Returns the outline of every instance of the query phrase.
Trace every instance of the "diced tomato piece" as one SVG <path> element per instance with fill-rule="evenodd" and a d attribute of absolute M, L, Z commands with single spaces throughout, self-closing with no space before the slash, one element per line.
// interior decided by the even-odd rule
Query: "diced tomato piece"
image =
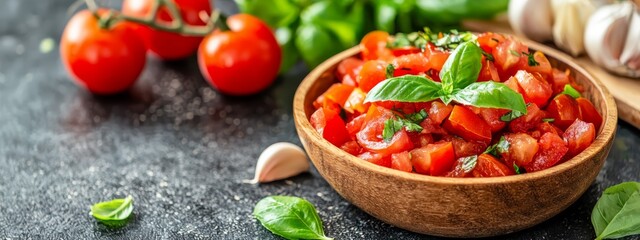
<path fill-rule="evenodd" d="M 440 71 L 451 53 L 449 52 L 442 51 L 437 49 L 433 44 L 429 43 L 426 48 L 424 54 L 428 57 L 430 66 L 433 70 Z"/>
<path fill-rule="evenodd" d="M 530 133 L 531 136 L 537 139 L 539 139 L 543 134 L 548 132 L 551 133 L 561 136 L 563 135 L 563 131 L 559 128 L 551 123 L 547 122 L 543 122 L 539 124 L 538 124 L 534 130 Z"/>
<path fill-rule="evenodd" d="M 533 172 L 543 170 L 554 166 L 560 162 L 565 154 L 567 153 L 568 149 L 564 140 L 557 135 L 552 133 L 544 133 L 538 141 L 539 149 L 534 157 L 533 161 L 529 164 L 524 166 L 527 172 Z"/>
<path fill-rule="evenodd" d="M 526 132 L 536 126 L 541 122 L 545 115 L 543 111 L 535 104 L 531 104 L 527 106 L 527 113 L 524 115 L 511 121 L 509 124 L 509 128 L 511 132 Z"/>
<path fill-rule="evenodd" d="M 377 84 L 386 79 L 386 68 L 387 64 L 385 62 L 377 60 L 373 60 L 369 61 L 366 61 L 363 65 L 357 77 L 356 81 L 358 82 L 358 86 L 365 92 L 367 92 L 373 88 Z"/>
<path fill-rule="evenodd" d="M 543 77 L 543 81 L 544 80 L 548 79 L 546 78 L 552 75 L 552 67 L 547 57 L 542 52 L 538 51 L 536 51 L 533 55 L 534 60 L 538 63 L 534 66 L 529 65 L 528 60 L 528 55 L 527 58 L 527 64 L 526 64 L 521 68 L 528 72 L 533 73 L 538 72 L 536 73 L 540 73 Z"/>
<path fill-rule="evenodd" d="M 409 153 L 410 152 L 404 151 L 405 152 L 395 153 L 391 155 L 391 168 L 406 172 L 411 172 L 413 171 L 413 167 L 411 161 L 411 157 Z"/>
<path fill-rule="evenodd" d="M 479 45 L 484 51 L 490 54 L 492 53 L 499 43 L 505 39 L 503 35 L 491 32 L 486 32 L 478 35 L 477 38 Z"/>
<path fill-rule="evenodd" d="M 600 129 L 603 120 L 601 116 L 593 105 L 588 99 L 580 97 L 576 99 L 577 103 L 578 103 L 580 112 L 580 117 L 578 118 L 584 121 L 589 122 L 594 124 L 596 130 Z"/>
<path fill-rule="evenodd" d="M 339 104 L 340 106 L 344 107 L 347 100 L 353 91 L 354 87 L 340 83 L 336 83 L 329 87 L 329 89 L 323 94 L 325 100 L 330 100 L 335 103 Z"/>
<path fill-rule="evenodd" d="M 364 63 L 361 59 L 354 57 L 350 57 L 341 61 L 338 65 L 336 70 L 336 74 L 338 78 L 344 84 L 352 86 L 357 86 L 355 81 L 357 77 L 357 74 Z"/>
<path fill-rule="evenodd" d="M 553 124 L 559 127 L 564 130 L 571 125 L 574 121 L 580 117 L 580 111 L 579 106 L 576 100 L 572 97 L 568 95 L 564 94 L 560 94 L 553 98 L 546 110 L 549 117 L 554 118 Z"/>
<path fill-rule="evenodd" d="M 442 137 L 442 141 L 450 142 L 453 144 L 455 157 L 456 159 L 459 158 L 480 154 L 485 151 L 488 145 L 487 143 L 483 142 L 472 141 L 468 141 L 458 137 L 450 135 L 446 135 Z"/>
<path fill-rule="evenodd" d="M 459 136 L 465 139 L 465 140 L 480 141 L 488 143 L 491 142 L 491 127 L 483 120 L 477 115 L 467 108 L 463 106 L 459 105 L 455 105 L 451 113 L 448 118 L 443 125 L 446 130 Z"/>
<path fill-rule="evenodd" d="M 521 70 L 516 73 L 515 77 L 524 92 L 523 96 L 526 103 L 534 103 L 540 107 L 544 107 L 552 94 L 552 90 L 550 85 L 543 79 L 541 75 L 535 73 L 533 74 L 523 70 Z"/>
<path fill-rule="evenodd" d="M 399 56 L 417 53 L 421 52 L 422 51 L 418 48 L 411 46 L 406 46 L 408 47 L 392 48 L 391 50 L 394 56 L 398 57 Z"/>
<path fill-rule="evenodd" d="M 524 93 L 524 91 L 518 82 L 518 80 L 514 77 L 513 76 L 503 83 L 506 85 L 511 89 L 521 94 L 522 96 Z"/>
<path fill-rule="evenodd" d="M 450 177 L 461 178 L 468 177 L 472 176 L 471 173 L 473 169 L 466 171 L 463 166 L 464 166 L 465 162 L 464 163 L 465 158 L 458 158 L 454 163 L 453 169 L 447 173 L 446 173 L 445 177 Z"/>
<path fill-rule="evenodd" d="M 346 152 L 347 152 L 353 155 L 357 155 L 361 153 L 363 149 L 359 146 L 357 142 L 352 140 L 353 141 L 349 141 L 343 144 L 340 148 Z"/>
<path fill-rule="evenodd" d="M 401 56 L 395 58 L 391 63 L 396 70 L 393 76 L 400 76 L 409 74 L 416 75 L 424 72 L 430 69 L 430 63 L 423 53 L 415 53 Z M 395 74 L 401 72 L 401 74 Z"/>
<path fill-rule="evenodd" d="M 366 114 L 362 114 L 354 118 L 346 124 L 346 129 L 349 135 L 351 136 L 355 136 L 355 134 L 361 130 L 364 124 L 366 116 Z"/>
<path fill-rule="evenodd" d="M 432 143 L 434 143 L 434 139 L 432 135 L 428 133 L 420 133 L 418 134 L 410 134 L 410 137 L 415 148 L 416 147 L 422 147 Z"/>
<path fill-rule="evenodd" d="M 504 164 L 490 154 L 484 154 L 484 153 L 480 155 L 479 154 L 476 165 L 472 172 L 471 172 L 474 177 L 496 177 L 503 176 L 514 175 L 515 173 L 512 167 L 504 165 Z"/>
<path fill-rule="evenodd" d="M 574 123 L 568 127 L 563 135 L 564 140 L 567 144 L 568 150 L 566 158 L 570 158 L 578 154 L 588 147 L 595 139 L 595 132 L 596 132 L 594 124 L 585 122 L 577 118 Z"/>
<path fill-rule="evenodd" d="M 529 164 L 533 159 L 539 148 L 537 140 L 529 135 L 525 133 L 510 133 L 505 135 L 506 142 L 509 142 L 509 147 L 506 153 L 501 154 L 506 163 L 511 167 L 514 163 L 519 166 L 523 166 Z"/>
<path fill-rule="evenodd" d="M 576 83 L 574 78 L 571 76 L 570 69 L 566 69 L 565 71 L 558 70 L 560 69 L 553 68 L 551 77 L 549 78 L 552 82 L 553 94 L 556 95 L 564 91 L 564 87 L 568 84 L 580 92 L 584 90 L 582 86 Z"/>
<path fill-rule="evenodd" d="M 492 81 L 501 82 L 500 77 L 493 61 L 488 60 L 484 60 L 483 63 L 480 73 L 478 77 L 478 81 L 485 81 L 494 80 Z"/>
<path fill-rule="evenodd" d="M 365 152 L 358 155 L 356 156 L 359 158 L 377 165 L 389 168 L 391 167 L 391 158 L 388 156 L 383 156 L 382 154 L 370 152 Z"/>
<path fill-rule="evenodd" d="M 344 105 L 345 112 L 346 111 L 350 113 L 362 113 L 366 112 L 370 104 L 371 103 L 364 103 L 364 99 L 366 98 L 366 93 L 361 90 L 362 89 L 355 87 L 348 97 Z"/>
<path fill-rule="evenodd" d="M 364 125 L 360 131 L 356 135 L 356 139 L 361 146 L 369 151 L 378 153 L 385 157 L 395 153 L 410 150 L 413 146 L 413 145 L 405 129 L 403 129 L 395 133 L 391 140 L 387 141 L 382 139 L 382 133 L 384 129 L 384 125 L 385 121 L 393 117 L 393 113 L 386 109 L 372 105 L 366 115 Z"/>
<path fill-rule="evenodd" d="M 521 65 L 521 61 L 526 61 L 526 56 L 522 53 L 529 53 L 528 48 L 521 42 L 509 36 L 500 41 L 495 48 L 492 53 L 494 57 L 496 66 L 501 78 L 506 79 L 514 75 Z"/>
<path fill-rule="evenodd" d="M 425 174 L 429 174 L 433 176 L 439 176 L 443 175 L 450 170 L 455 160 L 453 146 L 451 142 L 444 142 L 442 143 L 430 144 L 424 147 L 414 149 L 410 151 L 411 157 L 411 161 L 417 173 Z"/>
<path fill-rule="evenodd" d="M 493 133 L 497 132 L 503 129 L 507 125 L 508 124 L 500 119 L 503 115 L 509 112 L 509 110 L 492 108 L 488 108 L 470 107 L 473 112 L 477 114 L 490 126 Z"/>
<path fill-rule="evenodd" d="M 444 120 L 448 118 L 451 113 L 453 109 L 453 105 L 446 105 L 443 103 L 439 101 L 432 101 L 427 111 L 428 115 L 428 118 L 431 119 L 433 124 L 435 124 L 440 125 Z"/>
<path fill-rule="evenodd" d="M 311 115 L 310 122 L 313 127 L 321 134 L 323 138 L 330 142 L 334 145 L 339 147 L 346 142 L 350 140 L 350 137 L 348 133 L 344 122 L 337 111 L 330 109 L 326 107 L 323 107 L 318 109 Z"/>
<path fill-rule="evenodd" d="M 361 41 L 359 45 L 362 53 L 362 58 L 365 60 L 374 60 L 378 59 L 385 60 L 389 60 L 393 58 L 393 54 L 391 50 L 387 48 L 387 44 L 391 39 L 390 35 L 386 32 L 382 31 L 372 31 L 365 35 Z"/>

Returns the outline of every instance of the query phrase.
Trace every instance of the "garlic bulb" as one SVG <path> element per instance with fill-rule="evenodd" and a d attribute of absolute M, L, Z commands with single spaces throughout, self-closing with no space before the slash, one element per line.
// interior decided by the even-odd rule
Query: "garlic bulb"
<path fill-rule="evenodd" d="M 517 34 L 522 35 L 539 42 L 545 42 L 553 39 L 552 31 L 553 19 L 550 0 L 511 0 L 509 3 L 508 14 L 510 25 Z"/>
<path fill-rule="evenodd" d="M 264 183 L 283 179 L 297 175 L 308 170 L 310 166 L 304 151 L 299 147 L 291 143 L 284 142 L 280 142 L 271 145 L 264 150 L 258 158 L 254 179 L 247 181 L 251 183 Z"/>
<path fill-rule="evenodd" d="M 560 48 L 566 51 L 576 57 L 585 51 L 583 39 L 584 39 L 585 24 L 595 9 L 595 6 L 588 0 L 551 0 L 551 4 L 553 11 L 554 18 L 553 31 L 553 35 L 554 43 Z"/>
<path fill-rule="evenodd" d="M 640 11 L 637 6 L 628 1 L 606 6 L 599 9 L 592 15 L 587 24 L 587 28 L 584 37 L 587 52 L 590 58 L 597 64 L 615 73 L 629 77 L 640 78 Z"/>

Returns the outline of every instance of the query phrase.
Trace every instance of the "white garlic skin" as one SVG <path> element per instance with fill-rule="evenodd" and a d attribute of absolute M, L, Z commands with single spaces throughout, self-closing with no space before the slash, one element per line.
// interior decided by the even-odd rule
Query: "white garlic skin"
<path fill-rule="evenodd" d="M 636 78 L 640 78 L 640 14 L 634 4 L 630 2 L 623 2 L 621 3 L 605 6 L 599 9 L 592 15 L 587 24 L 587 28 L 584 35 L 584 40 L 587 52 L 592 61 L 610 71 L 620 75 Z"/>
<path fill-rule="evenodd" d="M 584 35 L 587 21 L 591 15 L 595 10 L 595 7 L 590 0 L 551 0 L 551 4 L 553 11 L 554 20 L 553 27 L 553 35 L 554 43 L 560 48 L 574 56 L 578 56 L 585 51 L 584 42 Z"/>
<path fill-rule="evenodd" d="M 517 34 L 525 36 L 535 41 L 542 42 L 553 40 L 552 30 L 553 24 L 553 17 L 550 0 L 512 0 L 509 2 L 508 13 L 509 21 L 512 28 Z"/>
<path fill-rule="evenodd" d="M 299 174 L 308 171 L 310 166 L 305 153 L 303 149 L 294 144 L 285 142 L 280 142 L 271 145 L 264 150 L 259 157 L 257 162 L 255 175 L 253 180 L 248 181 L 252 183 L 265 183 L 288 178 Z"/>

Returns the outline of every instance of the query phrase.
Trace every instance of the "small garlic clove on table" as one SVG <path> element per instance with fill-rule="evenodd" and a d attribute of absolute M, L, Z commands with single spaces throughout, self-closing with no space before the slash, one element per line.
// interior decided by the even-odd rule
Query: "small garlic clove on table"
<path fill-rule="evenodd" d="M 270 182 L 287 178 L 297 175 L 308 170 L 310 166 L 305 153 L 303 149 L 294 144 L 285 142 L 280 142 L 271 145 L 264 150 L 258 158 L 254 179 L 249 181 L 251 183 L 263 183 Z"/>

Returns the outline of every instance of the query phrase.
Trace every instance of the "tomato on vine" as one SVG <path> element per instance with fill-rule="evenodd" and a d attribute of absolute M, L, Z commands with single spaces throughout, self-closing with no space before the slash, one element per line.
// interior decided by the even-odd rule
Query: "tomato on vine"
<path fill-rule="evenodd" d="M 202 36 L 188 36 L 177 33 L 159 30 L 143 24 L 136 24 L 135 30 L 139 34 L 148 50 L 160 58 L 166 60 L 173 60 L 187 57 L 195 53 L 202 39 Z M 201 18 L 201 14 L 211 15 L 211 5 L 209 0 L 172 0 L 179 11 L 183 22 L 192 26 L 205 26 L 206 22 Z M 130 17 L 145 18 L 152 13 L 154 5 L 159 0 L 124 0 L 122 7 L 122 13 Z M 167 24 L 172 22 L 174 16 L 170 15 L 170 10 L 165 6 L 161 6 L 158 11 L 155 20 L 161 24 Z"/>
<path fill-rule="evenodd" d="M 257 18 L 247 14 L 240 14 L 229 17 L 226 22 L 229 29 L 218 29 L 205 37 L 198 50 L 198 61 L 200 70 L 209 83 L 221 92 L 225 94 L 238 96 L 255 94 L 265 89 L 273 83 L 278 72 L 282 59 L 281 50 L 271 29 L 263 22 Z"/>
<path fill-rule="evenodd" d="M 62 61 L 66 69 L 73 77 L 78 85 L 83 86 L 93 93 L 100 94 L 112 94 L 124 91 L 134 84 L 145 64 L 146 58 L 146 51 L 143 43 L 135 34 L 128 22 L 116 22 L 111 25 L 99 20 L 97 15 L 105 15 L 106 11 L 99 11 L 95 15 L 90 11 L 84 10 L 75 14 L 67 24 L 61 37 L 60 50 Z"/>

